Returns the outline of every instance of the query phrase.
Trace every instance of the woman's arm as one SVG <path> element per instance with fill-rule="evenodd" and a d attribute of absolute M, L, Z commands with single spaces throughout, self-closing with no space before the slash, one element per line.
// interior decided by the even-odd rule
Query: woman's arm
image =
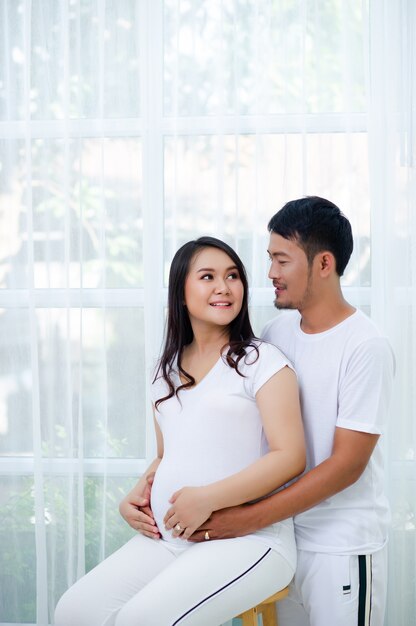
<path fill-rule="evenodd" d="M 173 505 L 167 513 L 164 520 L 167 529 L 171 529 L 177 524 L 186 529 L 181 537 L 186 538 L 216 510 L 244 503 L 266 495 L 301 473 L 305 466 L 305 448 L 300 409 L 298 387 L 295 374 L 290 368 L 285 367 L 272 376 L 257 392 L 256 399 L 270 451 L 265 455 L 241 471 L 224 479 L 203 487 L 185 487 L 173 494 L 171 501 Z"/>
<path fill-rule="evenodd" d="M 153 516 L 150 506 L 150 494 L 154 476 L 163 456 L 163 437 L 156 419 L 154 418 L 157 446 L 157 456 L 149 466 L 135 486 L 123 499 L 120 503 L 119 508 L 120 513 L 127 523 L 134 529 L 151 538 L 160 538 L 160 533 Z"/>

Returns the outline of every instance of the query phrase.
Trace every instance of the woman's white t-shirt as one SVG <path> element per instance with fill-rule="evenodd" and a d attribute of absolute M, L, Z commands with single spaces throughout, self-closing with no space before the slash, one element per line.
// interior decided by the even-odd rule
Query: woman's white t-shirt
<path fill-rule="evenodd" d="M 175 396 L 161 403 L 155 412 L 157 421 L 163 434 L 164 450 L 163 458 L 158 468 L 152 488 L 151 505 L 156 522 L 164 540 L 182 547 L 189 547 L 190 543 L 172 537 L 171 532 L 164 529 L 163 518 L 170 506 L 169 499 L 174 492 L 185 486 L 202 486 L 220 480 L 241 470 L 269 451 L 255 397 L 260 388 L 277 372 L 285 366 L 291 366 L 288 360 L 275 346 L 259 341 L 255 343 L 259 352 L 250 346 L 238 367 L 243 377 L 226 363 L 222 355 L 205 377 L 193 388 L 179 392 L 179 398 Z M 279 551 L 294 567 L 296 556 L 292 519 L 269 526 L 241 539 L 254 538 Z M 168 394 L 166 383 L 161 377 L 152 384 L 152 402 Z M 181 384 L 177 371 L 172 373 L 176 387 Z"/>

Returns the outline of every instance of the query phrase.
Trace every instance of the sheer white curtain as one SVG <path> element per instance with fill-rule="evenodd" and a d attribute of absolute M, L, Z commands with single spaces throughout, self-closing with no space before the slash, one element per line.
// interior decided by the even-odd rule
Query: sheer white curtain
<path fill-rule="evenodd" d="M 392 342 L 397 360 L 397 370 L 389 430 L 386 441 L 389 495 L 393 512 L 390 547 L 388 626 L 413 624 L 416 620 L 416 536 L 415 496 L 416 492 L 415 373 L 416 341 L 416 148 L 416 46 L 414 36 L 416 29 L 416 4 L 410 0 L 399 0 L 393 3 L 386 0 L 370 1 L 369 24 L 369 62 L 368 69 L 370 194 L 371 202 L 372 263 L 372 315 L 386 331 Z"/>
<path fill-rule="evenodd" d="M 145 330 L 144 293 L 143 190 L 143 102 L 146 96 L 142 79 L 146 65 L 141 4 L 127 0 L 114 2 L 0 1 L 1 228 L 0 273 L 1 278 L 0 477 L 0 590 L 0 621 L 10 623 L 49 624 L 57 598 L 68 585 L 131 535 L 116 511 L 119 498 L 144 468 L 146 451 L 145 345 L 150 345 L 152 331 Z"/>
<path fill-rule="evenodd" d="M 167 268 L 176 247 L 201 233 L 222 236 L 239 250 L 250 273 L 252 316 L 257 332 L 275 313 L 267 280 L 266 225 L 269 217 L 287 200 L 307 194 L 320 194 L 336 202 L 350 218 L 355 232 L 355 252 L 343 285 L 349 300 L 372 316 L 390 336 L 397 355 L 398 371 L 387 446 L 389 488 L 393 509 L 388 626 L 407 626 L 415 621 L 415 470 L 414 395 L 416 231 L 412 201 L 415 196 L 415 9 L 411 0 L 329 1 L 169 0 L 0 0 L 0 623 L 50 623 L 57 598 L 69 584 L 132 535 L 118 517 L 117 503 L 151 458 L 154 448 L 146 382 L 163 334 Z"/>

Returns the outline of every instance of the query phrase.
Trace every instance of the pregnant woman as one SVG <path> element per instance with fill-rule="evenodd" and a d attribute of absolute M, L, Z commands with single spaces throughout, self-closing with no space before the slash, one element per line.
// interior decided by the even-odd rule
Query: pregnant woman
<path fill-rule="evenodd" d="M 296 554 L 292 523 L 289 519 L 240 538 L 212 541 L 206 532 L 204 544 L 194 544 L 186 540 L 215 510 L 248 502 L 265 496 L 302 472 L 305 464 L 305 453 L 296 376 L 288 361 L 277 348 L 254 337 L 248 315 L 248 286 L 244 266 L 235 251 L 219 239 L 201 237 L 182 246 L 173 259 L 169 278 L 168 317 L 164 350 L 155 371 L 152 387 L 158 455 L 126 500 L 141 496 L 148 492 L 147 476 L 155 471 L 151 502 L 154 517 L 146 534 L 139 534 L 81 579 L 63 595 L 56 609 L 55 626 L 218 626 L 286 586 L 294 575 Z"/>

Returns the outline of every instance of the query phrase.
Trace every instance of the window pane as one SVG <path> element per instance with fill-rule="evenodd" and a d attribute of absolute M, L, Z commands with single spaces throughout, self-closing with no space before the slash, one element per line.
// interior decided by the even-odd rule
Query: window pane
<path fill-rule="evenodd" d="M 27 309 L 0 309 L 0 455 L 31 455 L 33 451 L 32 399 L 32 384 L 31 359 L 29 335 L 29 315 Z"/>
<path fill-rule="evenodd" d="M 398 386 L 394 395 L 394 406 L 390 416 L 400 420 L 400 429 L 391 424 L 389 431 L 389 447 L 394 453 L 393 461 L 401 461 L 408 462 L 409 466 L 415 464 L 415 470 L 412 475 L 414 481 L 416 477 L 416 454 L 415 419 L 404 420 L 404 416 L 412 415 L 415 399 L 416 364 L 415 353 L 409 345 L 415 345 L 416 330 L 416 319 L 415 308 L 413 304 L 402 303 L 398 301 L 400 297 L 399 292 L 393 290 L 392 297 L 396 297 L 395 308 L 395 326 L 397 330 L 392 338 L 395 342 L 392 347 L 396 356 L 396 367 L 395 384 Z"/>
<path fill-rule="evenodd" d="M 252 286 L 267 286 L 268 261 L 266 252 L 268 239 L 267 226 L 270 217 L 290 199 L 308 195 L 318 195 L 329 198 L 339 205 L 352 222 L 355 239 L 355 251 L 344 279 L 345 285 L 366 285 L 370 283 L 369 199 L 368 190 L 367 139 L 366 133 L 315 133 L 306 135 L 289 134 L 168 137 L 165 141 L 165 265 L 166 269 L 176 248 L 189 239 L 205 234 L 223 237 L 238 250 L 247 266 Z"/>
<path fill-rule="evenodd" d="M 351 111 L 363 111 L 365 104 L 363 49 L 363 8 L 361 0 L 356 0 L 346 3 L 341 0 L 330 0 L 324 3 L 292 1 L 284 2 L 277 0 L 261 3 L 251 0 L 220 0 L 189 2 L 166 0 L 164 28 L 165 40 L 164 70 L 165 92 L 165 114 L 170 115 L 256 114 L 307 113 Z"/>
<path fill-rule="evenodd" d="M 72 550 L 67 538 L 71 536 L 76 545 L 79 538 L 79 522 L 85 522 L 85 568 L 88 572 L 107 556 L 116 550 L 135 534 L 119 514 L 118 505 L 122 498 L 131 490 L 138 480 L 138 476 L 107 476 L 84 476 L 83 491 L 84 520 L 80 519 L 79 501 L 79 487 L 78 476 L 47 476 L 44 483 L 45 517 L 49 522 L 50 539 L 54 541 L 54 550 L 50 550 L 55 560 L 55 595 L 57 600 L 70 583 L 74 582 L 78 565 L 76 558 L 76 550 Z"/>
<path fill-rule="evenodd" d="M 65 26 L 63 22 L 65 17 L 62 10 L 64 4 L 46 0 L 41 3 L 33 3 L 31 15 L 31 43 L 30 58 L 24 61 L 30 65 L 30 114 L 33 119 L 48 119 L 63 118 L 65 114 L 65 102 L 66 86 L 64 82 L 66 70 L 65 65 Z"/>
<path fill-rule="evenodd" d="M 46 308 L 37 310 L 39 381 L 39 407 L 34 409 L 41 415 L 42 452 L 45 457 L 76 457 L 80 454 L 79 445 L 83 445 L 83 456 L 92 457 L 141 458 L 145 456 L 146 372 L 144 358 L 144 318 L 142 309 L 132 308 L 82 309 Z M 7 455 L 33 455 L 33 408 L 32 389 L 34 384 L 31 357 L 29 314 L 27 310 L 15 309 L 0 311 L 0 435 L 0 453 Z"/>
<path fill-rule="evenodd" d="M 38 288 L 92 287 L 122 288 L 143 286 L 143 259 L 142 252 L 143 220 L 142 215 L 141 140 L 124 138 L 104 139 L 72 139 L 67 145 L 64 139 L 38 139 L 33 141 L 31 153 L 28 157 L 24 141 L 5 140 L 0 143 L 0 240 L 2 244 L 0 254 L 0 283 L 2 287 L 21 288 L 29 286 L 27 271 L 30 248 L 33 239 L 34 273 L 34 286 Z M 29 191 L 27 183 L 27 165 L 29 158 L 33 183 Z M 29 232 L 28 209 L 33 204 L 33 232 Z"/>
<path fill-rule="evenodd" d="M 24 74 L 25 62 L 23 26 L 24 13 L 21 9 L 21 3 L 17 2 L 4 1 L 0 5 L 0 54 L 0 120 L 23 119 L 25 108 L 23 97 L 24 91 Z"/>
<path fill-rule="evenodd" d="M 389 492 L 389 498 L 392 511 L 392 521 L 389 533 L 389 542 L 391 549 L 391 559 L 389 556 L 389 583 L 400 591 L 399 598 L 395 594 L 390 598 L 387 608 L 387 624 L 400 623 L 404 625 L 415 623 L 415 608 L 414 581 L 413 574 L 416 570 L 416 515 L 415 492 L 415 480 L 409 477 L 415 475 L 415 460 L 411 462 L 396 465 L 397 473 L 396 478 L 392 480 Z M 405 472 L 409 478 L 404 480 Z"/>
<path fill-rule="evenodd" d="M 77 113 L 73 116 L 94 117 L 99 116 L 101 107 L 105 117 L 137 117 L 139 113 L 140 92 L 139 61 L 138 13 L 139 3 L 128 0 L 114 2 L 83 2 L 75 4 L 77 11 L 72 14 L 70 36 L 71 49 L 76 53 L 71 57 L 71 74 L 74 85 L 71 101 L 72 110 Z"/>
<path fill-rule="evenodd" d="M 12 288 L 16 289 L 28 287 L 28 264 L 27 233 L 28 229 L 27 220 L 28 182 L 25 172 L 26 168 L 25 161 L 26 155 L 25 144 L 23 140 L 5 139 L 0 139 L 0 288 Z"/>
<path fill-rule="evenodd" d="M 92 309 L 82 311 L 84 328 L 82 347 L 83 351 L 83 403 L 84 425 L 84 448 L 86 457 L 98 457 L 145 458 L 145 424 L 146 408 L 145 386 L 147 382 L 144 355 L 144 341 L 145 335 L 143 310 L 134 308 L 109 309 L 104 312 Z M 106 349 L 106 364 L 103 363 L 103 338 L 105 332 Z"/>
<path fill-rule="evenodd" d="M 8 623 L 15 623 L 36 622 L 36 558 L 34 510 L 33 478 L 26 476 L 0 476 L 0 621 Z"/>
<path fill-rule="evenodd" d="M 32 119 L 44 120 L 68 118 L 130 118 L 139 116 L 140 89 L 139 68 L 138 3 L 125 0 L 109 3 L 80 1 L 65 3 L 52 0 L 32 3 L 31 28 L 31 56 L 30 60 L 31 74 L 30 103 Z"/>
<path fill-rule="evenodd" d="M 87 457 L 102 457 L 135 458 L 145 456 L 145 416 L 146 410 L 145 395 L 144 328 L 143 310 L 134 308 L 108 308 L 104 310 L 92 309 L 39 309 L 38 314 L 40 340 L 39 349 L 41 360 L 40 370 L 42 429 L 42 437 L 45 453 L 49 456 L 75 456 L 79 454 L 78 446 L 83 441 L 83 455 Z"/>
<path fill-rule="evenodd" d="M 263 330 L 265 326 L 269 321 L 273 319 L 280 313 L 276 310 L 273 305 L 273 300 L 274 294 L 272 286 L 270 286 L 270 298 L 271 306 L 251 306 L 249 309 L 250 318 L 253 329 L 256 336 L 260 337 Z"/>
<path fill-rule="evenodd" d="M 78 542 L 85 546 L 85 563 L 87 571 L 118 548 L 135 534 L 119 515 L 118 503 L 137 481 L 137 476 L 127 477 L 98 477 L 86 476 L 83 483 L 83 496 L 80 500 L 77 476 L 45 476 L 43 485 L 45 536 L 48 580 L 46 581 L 50 596 L 51 622 L 53 609 L 60 596 L 76 580 L 78 564 L 76 555 Z M 0 476 L 0 621 L 8 623 L 36 623 L 36 565 L 35 524 L 35 496 L 33 478 L 29 476 Z M 78 505 L 82 500 L 86 511 L 79 512 Z M 85 544 L 79 533 L 85 526 Z"/>

